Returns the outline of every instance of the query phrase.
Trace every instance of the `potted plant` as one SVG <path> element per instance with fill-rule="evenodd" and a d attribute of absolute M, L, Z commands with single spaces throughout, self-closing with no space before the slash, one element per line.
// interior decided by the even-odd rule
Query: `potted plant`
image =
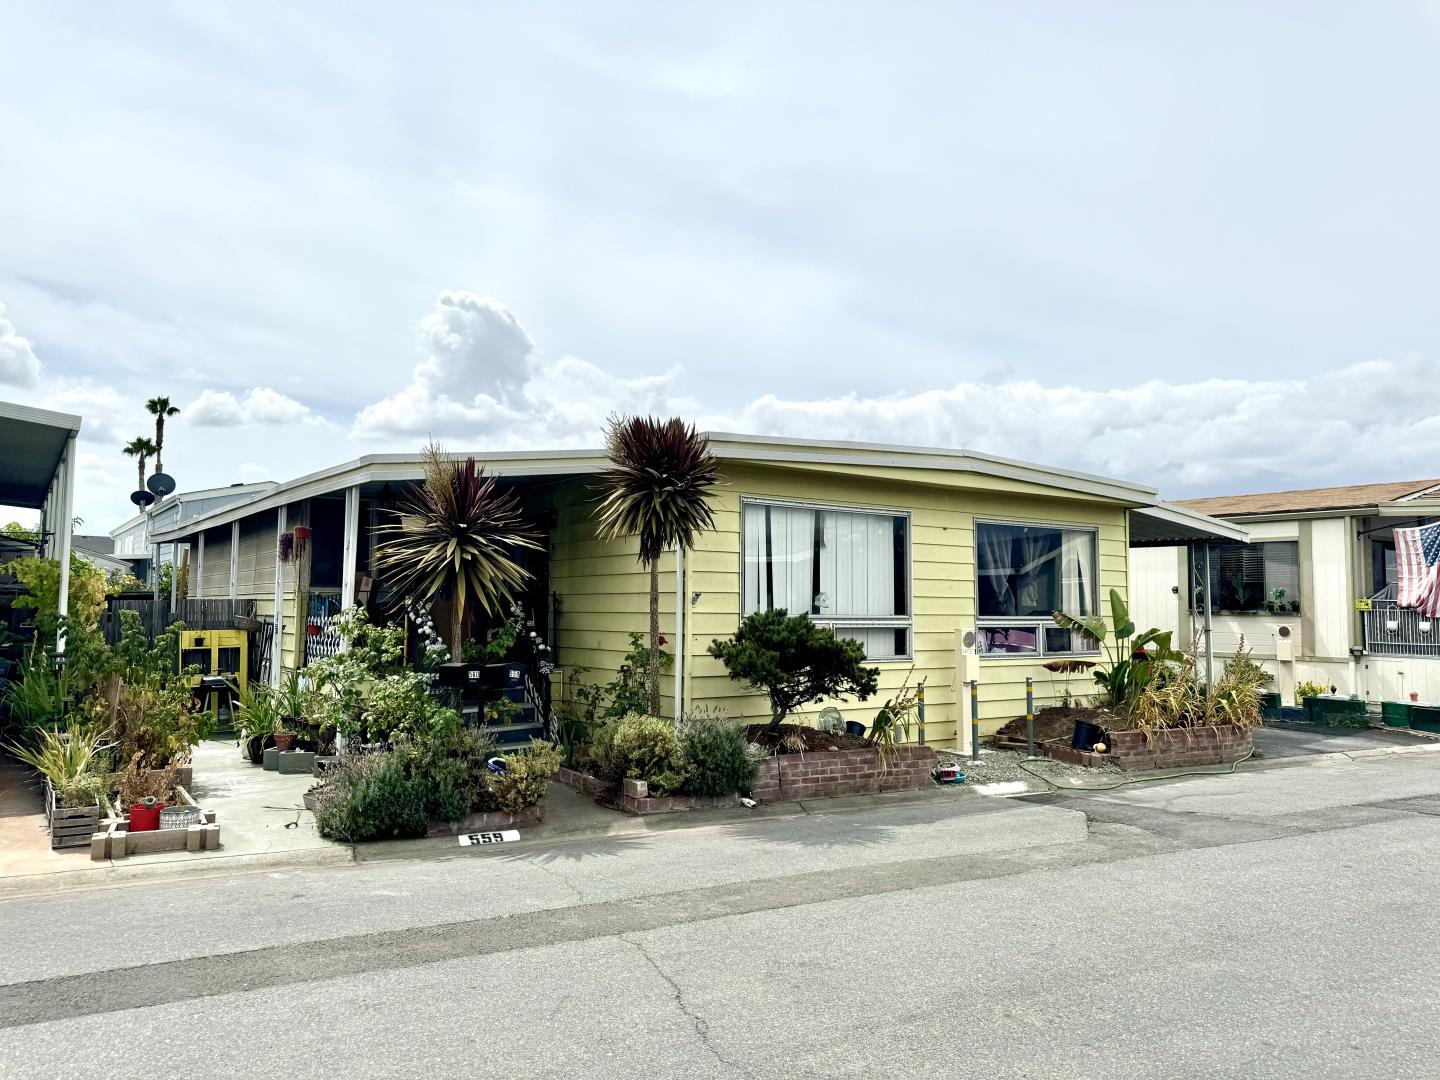
<path fill-rule="evenodd" d="M 309 691 L 298 671 L 291 670 L 283 680 L 279 688 L 274 692 L 276 713 L 276 723 L 274 734 L 276 748 L 283 752 L 293 749 L 297 732 L 304 728 L 309 695 Z"/>
<path fill-rule="evenodd" d="M 238 695 L 234 710 L 238 725 L 239 743 L 246 757 L 255 765 L 261 764 L 266 746 L 275 744 L 275 737 L 280 727 L 278 705 L 274 690 L 261 684 L 254 684 Z"/>
<path fill-rule="evenodd" d="M 293 728 L 291 718 L 284 717 L 274 733 L 274 746 L 282 753 L 291 751 L 295 748 L 297 733 Z"/>

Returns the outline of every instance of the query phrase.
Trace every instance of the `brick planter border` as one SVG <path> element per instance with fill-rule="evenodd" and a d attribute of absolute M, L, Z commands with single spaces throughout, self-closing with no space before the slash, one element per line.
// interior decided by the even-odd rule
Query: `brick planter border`
<path fill-rule="evenodd" d="M 891 753 L 888 769 L 881 770 L 879 749 L 816 752 L 773 756 L 760 764 L 750 793 L 758 802 L 769 803 L 921 789 L 931 786 L 938 759 L 933 748 L 918 746 L 900 746 Z M 679 795 L 653 798 L 643 781 L 625 781 L 625 789 L 616 794 L 595 777 L 564 767 L 558 771 L 554 779 L 623 812 L 640 815 L 737 806 L 738 796 L 707 798 Z"/>
<path fill-rule="evenodd" d="M 1109 733 L 1110 751 L 1104 754 L 1075 750 L 1061 741 L 1043 744 L 1044 753 L 1050 758 L 1075 765 L 1095 767 L 1110 761 L 1126 772 L 1183 768 L 1232 763 L 1245 757 L 1253 748 L 1252 729 L 1228 725 L 1159 730 L 1148 739 L 1143 732 L 1135 731 Z"/>
<path fill-rule="evenodd" d="M 516 814 L 501 811 L 472 813 L 462 820 L 451 822 L 434 820 L 428 821 L 426 837 L 455 836 L 478 832 L 487 832 L 514 829 L 534 828 L 542 824 L 544 819 L 544 800 Z"/>

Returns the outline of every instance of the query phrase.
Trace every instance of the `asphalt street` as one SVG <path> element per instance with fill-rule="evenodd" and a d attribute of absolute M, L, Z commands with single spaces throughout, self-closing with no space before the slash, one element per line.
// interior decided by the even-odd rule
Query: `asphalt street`
<path fill-rule="evenodd" d="M 0 901 L 0 1075 L 20 1077 L 959 1077 L 1405 1077 L 1431 1074 L 1440 1046 L 1435 1025 L 1440 922 L 1440 754 L 1413 754 L 1199 778 L 1014 802 L 933 800 L 514 850 L 109 888 Z"/>

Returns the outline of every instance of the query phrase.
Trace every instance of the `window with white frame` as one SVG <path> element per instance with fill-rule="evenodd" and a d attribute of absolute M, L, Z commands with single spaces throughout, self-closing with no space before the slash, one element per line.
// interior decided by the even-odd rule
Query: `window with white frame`
<path fill-rule="evenodd" d="M 870 660 L 895 660 L 911 656 L 910 557 L 909 515 L 901 513 L 848 509 L 806 504 L 743 500 L 742 505 L 742 615 L 782 608 L 792 614 L 808 613 L 815 623 L 833 628 L 838 635 L 860 641 Z"/>
<path fill-rule="evenodd" d="M 975 528 L 977 579 L 977 613 L 982 647 L 986 655 L 1070 655 L 1096 652 L 1099 644 L 1085 634 L 1057 627 L 1052 615 L 1057 610 L 1076 618 L 1094 614 L 1097 610 L 1097 534 L 1095 529 L 1019 523 L 977 521 Z"/>

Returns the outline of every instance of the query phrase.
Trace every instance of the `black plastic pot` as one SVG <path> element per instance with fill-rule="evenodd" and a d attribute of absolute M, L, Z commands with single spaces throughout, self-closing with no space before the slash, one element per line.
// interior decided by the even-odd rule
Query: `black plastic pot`
<path fill-rule="evenodd" d="M 1071 748 L 1076 750 L 1087 751 L 1091 750 L 1095 743 L 1103 741 L 1104 737 L 1104 731 L 1100 726 L 1081 720 L 1076 720 L 1072 736 Z"/>
<path fill-rule="evenodd" d="M 864 737 L 866 729 L 863 723 L 856 721 L 845 721 L 845 728 L 846 734 L 856 737 Z"/>

